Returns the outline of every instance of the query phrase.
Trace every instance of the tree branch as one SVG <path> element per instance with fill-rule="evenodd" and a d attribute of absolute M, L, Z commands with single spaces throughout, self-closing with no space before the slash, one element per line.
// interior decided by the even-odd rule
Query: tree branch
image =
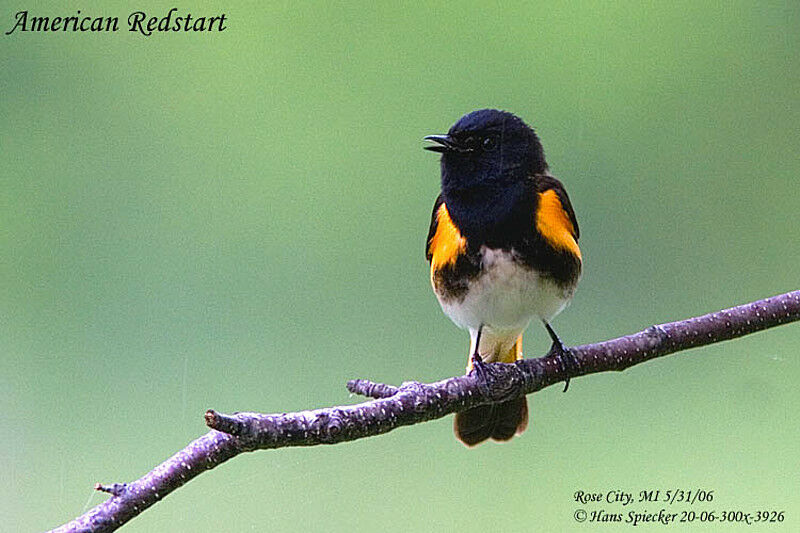
<path fill-rule="evenodd" d="M 205 415 L 206 424 L 213 430 L 194 441 L 141 478 L 128 484 L 96 485 L 96 489 L 110 494 L 111 498 L 53 532 L 112 532 L 193 478 L 241 453 L 262 449 L 337 443 L 386 433 L 396 428 L 439 418 L 477 405 L 504 401 L 535 392 L 565 379 L 567 375 L 554 357 L 546 356 L 510 364 L 498 363 L 486 365 L 483 380 L 472 373 L 429 384 L 406 382 L 399 387 L 360 380 L 348 381 L 347 388 L 353 393 L 375 398 L 365 403 L 284 414 L 241 413 L 227 415 L 210 410 Z M 650 327 L 638 333 L 603 342 L 570 348 L 578 364 L 569 378 L 610 370 L 621 371 L 631 366 L 679 351 L 735 338 L 800 319 L 800 290 L 697 317 Z"/>

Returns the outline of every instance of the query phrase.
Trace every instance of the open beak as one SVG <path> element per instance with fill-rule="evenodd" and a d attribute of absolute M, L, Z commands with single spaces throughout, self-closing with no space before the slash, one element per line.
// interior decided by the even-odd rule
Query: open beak
<path fill-rule="evenodd" d="M 431 135 L 424 137 L 424 140 L 437 144 L 428 145 L 423 148 L 426 150 L 442 153 L 453 151 L 457 149 L 456 145 L 448 135 Z"/>

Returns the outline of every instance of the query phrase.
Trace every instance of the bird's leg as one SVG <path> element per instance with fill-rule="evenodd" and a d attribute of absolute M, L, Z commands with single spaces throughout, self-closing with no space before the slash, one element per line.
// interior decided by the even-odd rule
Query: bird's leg
<path fill-rule="evenodd" d="M 473 352 L 471 356 L 474 363 L 477 359 L 482 363 L 482 359 L 479 353 L 479 349 L 481 337 L 482 336 L 483 324 L 481 324 L 478 329 L 476 337 L 475 347 Z"/>
<path fill-rule="evenodd" d="M 579 369 L 579 365 L 572 354 L 557 335 L 547 321 L 543 321 L 545 327 L 553 342 L 550 350 L 547 355 L 553 355 L 558 359 L 562 372 L 566 374 L 564 392 L 568 390 L 570 379 L 569 375 L 575 372 Z"/>
<path fill-rule="evenodd" d="M 487 393 L 487 381 L 485 364 L 479 350 L 483 326 L 483 323 L 479 328 L 476 337 L 475 347 L 471 357 L 472 370 L 474 370 L 478 381 L 478 385 L 482 392 Z"/>

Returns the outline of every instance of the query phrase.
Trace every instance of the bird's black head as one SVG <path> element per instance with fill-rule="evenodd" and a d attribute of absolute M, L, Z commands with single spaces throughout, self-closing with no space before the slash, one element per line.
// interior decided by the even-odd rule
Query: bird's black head
<path fill-rule="evenodd" d="M 424 138 L 436 144 L 424 148 L 428 150 L 442 153 L 442 190 L 460 190 L 484 186 L 491 187 L 508 185 L 513 181 L 544 172 L 547 168 L 542 146 L 535 132 L 518 117 L 511 113 L 493 109 L 483 109 L 466 114 L 452 126 L 447 135 L 432 135 Z"/>
<path fill-rule="evenodd" d="M 424 148 L 428 150 L 441 153 L 441 168 L 442 192 L 449 209 L 462 211 L 469 220 L 479 216 L 487 223 L 496 222 L 509 210 L 531 175 L 545 172 L 547 167 L 542 146 L 535 132 L 517 116 L 508 112 L 492 109 L 482 109 L 470 113 L 462 117 L 451 127 L 447 135 L 432 135 L 424 138 L 436 144 Z"/>

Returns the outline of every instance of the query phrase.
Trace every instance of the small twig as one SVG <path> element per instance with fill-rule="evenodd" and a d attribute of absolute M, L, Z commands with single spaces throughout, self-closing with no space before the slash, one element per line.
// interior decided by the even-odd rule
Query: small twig
<path fill-rule="evenodd" d="M 97 482 L 94 489 L 97 491 L 108 493 L 113 496 L 118 497 L 122 495 L 127 488 L 127 484 L 123 483 L 115 483 L 111 485 L 103 485 Z"/>
<path fill-rule="evenodd" d="M 241 453 L 261 449 L 338 443 L 385 433 L 396 428 L 438 418 L 477 405 L 504 401 L 540 390 L 568 377 L 555 357 L 542 357 L 509 364 L 498 363 L 483 365 L 483 380 L 478 380 L 474 374 L 450 378 L 431 384 L 407 382 L 398 387 L 362 380 L 351 380 L 347 386 L 351 392 L 377 399 L 360 404 L 281 414 L 239 413 L 227 415 L 210 410 L 205 413 L 206 423 L 213 430 L 194 441 L 141 478 L 128 484 L 96 485 L 97 490 L 110 493 L 112 497 L 54 532 L 106 532 L 113 531 L 191 479 Z M 610 370 L 620 371 L 637 364 L 682 350 L 727 340 L 800 319 L 800 290 L 690 319 L 650 327 L 638 333 L 599 343 L 569 348 L 577 363 L 577 368 L 570 372 L 569 378 Z"/>

